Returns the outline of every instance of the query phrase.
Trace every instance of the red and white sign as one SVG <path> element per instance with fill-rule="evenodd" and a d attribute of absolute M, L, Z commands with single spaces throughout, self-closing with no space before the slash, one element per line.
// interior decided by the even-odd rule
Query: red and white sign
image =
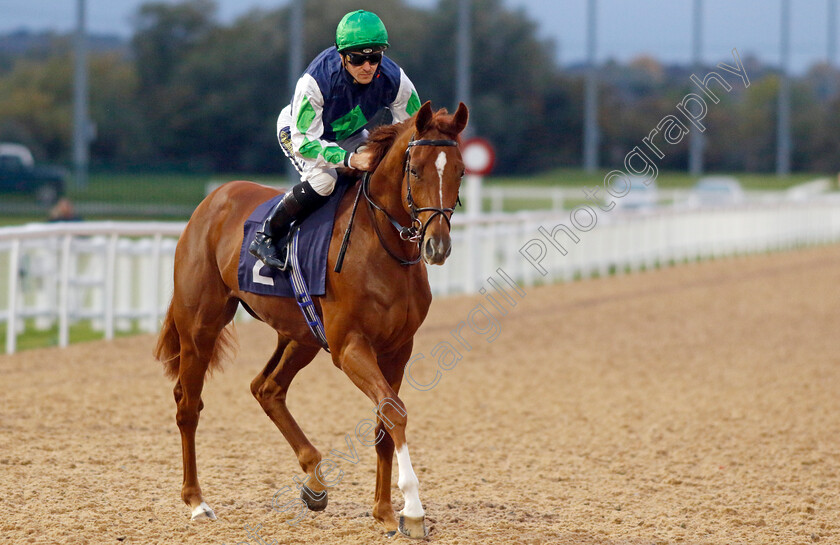
<path fill-rule="evenodd" d="M 493 147 L 488 140 L 478 137 L 473 137 L 462 142 L 461 149 L 462 157 L 467 175 L 468 174 L 484 176 L 488 174 L 492 171 L 495 161 L 495 153 Z"/>

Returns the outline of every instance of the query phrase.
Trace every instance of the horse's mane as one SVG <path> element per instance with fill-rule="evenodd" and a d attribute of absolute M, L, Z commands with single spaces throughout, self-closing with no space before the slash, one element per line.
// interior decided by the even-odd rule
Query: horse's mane
<path fill-rule="evenodd" d="M 374 153 L 374 169 L 382 160 L 398 138 L 401 135 L 414 124 L 414 117 L 400 123 L 380 126 L 373 130 L 365 144 L 366 148 Z M 434 114 L 429 126 L 443 133 L 456 137 L 451 127 L 452 123 L 452 117 L 445 108 L 442 108 Z"/>
<path fill-rule="evenodd" d="M 405 130 L 411 119 L 397 124 L 379 126 L 371 133 L 365 145 L 367 150 L 370 150 L 374 155 L 374 169 L 378 166 L 398 137 Z"/>

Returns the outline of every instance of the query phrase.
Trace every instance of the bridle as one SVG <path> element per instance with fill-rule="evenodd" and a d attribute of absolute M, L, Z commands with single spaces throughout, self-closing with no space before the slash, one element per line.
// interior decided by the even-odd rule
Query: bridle
<path fill-rule="evenodd" d="M 449 208 L 427 207 L 417 207 L 414 201 L 411 186 L 411 151 L 414 147 L 423 146 L 458 147 L 457 141 L 448 139 L 424 139 L 416 140 L 412 139 L 406 148 L 403 168 L 407 189 L 406 199 L 409 206 L 411 221 L 410 226 L 403 226 L 381 206 L 374 201 L 369 192 L 370 173 L 366 172 L 362 182 L 362 191 L 368 204 L 369 211 L 373 214 L 374 209 L 382 212 L 397 231 L 402 240 L 416 242 L 420 251 L 418 257 L 412 260 L 407 260 L 397 255 L 387 246 L 376 222 L 373 222 L 376 233 L 383 247 L 391 257 L 399 261 L 401 265 L 409 266 L 418 263 L 422 257 L 421 244 L 428 226 L 432 220 L 440 216 L 446 220 L 447 226 L 451 228 L 451 215 L 454 211 L 454 207 Z M 421 222 L 418 215 L 423 212 L 433 212 L 425 222 Z M 461 205 L 459 196 L 455 205 Z"/>

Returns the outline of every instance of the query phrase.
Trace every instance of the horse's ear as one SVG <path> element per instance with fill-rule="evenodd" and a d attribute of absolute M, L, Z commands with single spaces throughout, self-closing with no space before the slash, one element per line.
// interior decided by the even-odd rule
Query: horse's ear
<path fill-rule="evenodd" d="M 416 114 L 415 124 L 418 135 L 419 134 L 423 133 L 427 128 L 432 119 L 433 115 L 431 107 L 431 102 L 427 100 Z"/>
<path fill-rule="evenodd" d="M 458 135 L 464 130 L 467 125 L 469 116 L 468 109 L 464 103 L 460 102 L 457 110 L 454 116 L 453 121 L 453 127 Z"/>

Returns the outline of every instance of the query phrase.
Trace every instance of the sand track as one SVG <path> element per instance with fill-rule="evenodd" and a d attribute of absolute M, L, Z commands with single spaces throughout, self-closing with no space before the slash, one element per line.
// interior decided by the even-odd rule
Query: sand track
<path fill-rule="evenodd" d="M 404 385 L 402 395 L 409 409 L 409 442 L 434 543 L 543 544 L 781 544 L 840 543 L 840 334 L 840 246 L 788 253 L 722 260 L 627 276 L 529 289 L 493 332 L 461 331 L 472 349 L 427 392 Z M 220 518 L 213 524 L 191 524 L 180 498 L 181 456 L 170 384 L 150 355 L 154 337 L 146 336 L 1 356 L 2 414 L 0 428 L 0 543 L 254 543 L 245 527 L 258 528 L 265 543 L 388 543 L 370 515 L 375 471 L 375 450 L 357 444 L 358 464 L 334 457 L 343 474 L 324 513 L 308 514 L 295 528 L 270 507 L 273 495 L 301 473 L 288 445 L 249 394 L 248 384 L 272 351 L 275 337 L 262 323 L 238 327 L 241 347 L 237 360 L 208 382 L 198 436 L 199 473 L 206 498 Z M 321 452 L 347 451 L 346 435 L 371 412 L 368 400 L 321 354 L 295 381 L 289 395 L 290 409 Z M 430 382 L 435 372 L 430 351 L 477 308 L 483 298 L 437 299 L 414 349 L 427 357 L 412 369 L 418 382 Z M 395 506 L 400 509 L 403 498 L 394 487 Z"/>

